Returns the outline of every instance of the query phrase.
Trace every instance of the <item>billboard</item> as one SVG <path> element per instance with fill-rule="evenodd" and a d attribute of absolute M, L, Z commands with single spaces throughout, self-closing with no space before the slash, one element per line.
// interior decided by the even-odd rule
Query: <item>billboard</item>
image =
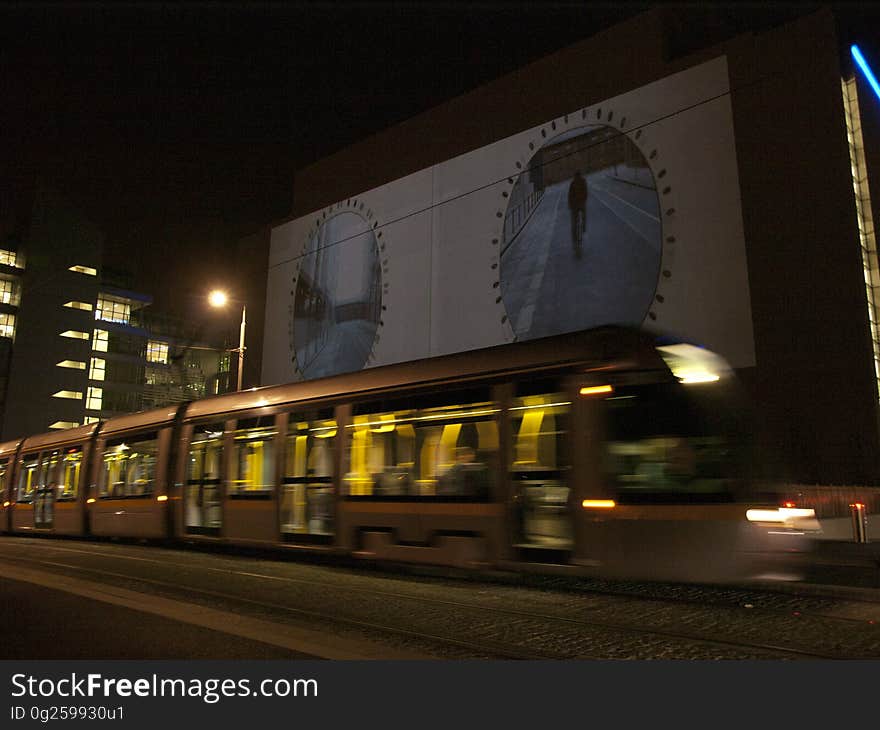
<path fill-rule="evenodd" d="M 638 325 L 695 341 L 724 355 L 735 368 L 755 365 L 746 259 L 726 58 L 720 57 L 419 171 L 274 228 L 271 236 L 262 383 L 288 382 L 612 324 Z"/>

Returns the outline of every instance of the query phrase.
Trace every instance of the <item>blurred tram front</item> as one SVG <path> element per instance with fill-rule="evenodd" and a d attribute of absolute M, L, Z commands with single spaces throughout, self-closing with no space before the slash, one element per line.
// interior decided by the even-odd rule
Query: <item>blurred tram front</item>
<path fill-rule="evenodd" d="M 703 348 L 679 343 L 636 348 L 595 367 L 573 367 L 563 377 L 539 380 L 525 378 L 513 383 L 506 409 L 510 443 L 508 479 L 511 509 L 511 561 L 513 566 L 565 572 L 573 570 L 590 575 L 625 579 L 724 582 L 756 578 L 770 567 L 783 570 L 812 546 L 804 528 L 810 521 L 765 523 L 747 518 L 751 513 L 779 514 L 772 496 L 759 495 L 754 483 L 748 410 L 733 374 L 723 359 Z"/>
<path fill-rule="evenodd" d="M 687 344 L 658 346 L 657 352 L 668 368 L 617 372 L 607 378 L 607 392 L 588 388 L 581 392 L 595 399 L 590 405 L 599 415 L 601 448 L 593 467 L 600 488 L 580 501 L 581 517 L 578 522 L 578 545 L 574 563 L 595 568 L 603 575 L 644 579 L 714 582 L 748 579 L 763 568 L 770 554 L 790 550 L 796 543 L 767 540 L 766 532 L 746 519 L 748 508 L 761 504 L 752 485 L 748 427 L 744 406 L 735 381 L 725 362 L 707 350 Z"/>

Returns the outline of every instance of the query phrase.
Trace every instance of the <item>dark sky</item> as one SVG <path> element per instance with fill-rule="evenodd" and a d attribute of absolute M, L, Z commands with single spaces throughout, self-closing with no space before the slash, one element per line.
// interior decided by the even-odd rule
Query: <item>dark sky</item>
<path fill-rule="evenodd" d="M 294 169 L 325 155 L 643 9 L 646 4 L 594 6 L 516 4 L 245 4 L 76 4 L 0 7 L 0 80 L 6 187 L 44 180 L 70 198 L 107 236 L 106 263 L 136 268 L 135 287 L 154 295 L 156 308 L 177 309 L 181 298 L 161 283 L 180 279 L 162 275 L 170 260 L 192 275 L 195 290 L 205 281 L 235 278 L 228 266 L 235 240 L 263 224 L 286 217 L 291 209 Z"/>
<path fill-rule="evenodd" d="M 17 191 L 41 179 L 66 195 L 107 235 L 106 263 L 135 270 L 135 288 L 154 295 L 156 309 L 183 313 L 208 282 L 235 281 L 231 255 L 236 240 L 261 225 L 287 217 L 291 207 L 294 171 L 299 167 L 646 9 L 649 3 L 476 3 L 144 4 L 28 4 L 0 7 L 0 118 L 3 188 Z M 716 7 L 717 22 L 736 22 L 744 6 Z M 793 12 L 788 6 L 775 6 L 777 15 Z"/>

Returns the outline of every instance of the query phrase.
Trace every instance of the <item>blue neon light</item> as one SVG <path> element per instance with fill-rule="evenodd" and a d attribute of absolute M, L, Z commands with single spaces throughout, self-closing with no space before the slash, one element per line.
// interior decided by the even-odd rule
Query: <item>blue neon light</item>
<path fill-rule="evenodd" d="M 857 45 L 851 45 L 851 54 L 857 63 L 879 99 L 880 99 L 880 85 L 871 70 Z"/>

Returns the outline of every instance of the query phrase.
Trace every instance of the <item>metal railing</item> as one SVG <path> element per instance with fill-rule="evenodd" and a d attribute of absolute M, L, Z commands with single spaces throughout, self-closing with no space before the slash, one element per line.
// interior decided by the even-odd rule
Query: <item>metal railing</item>
<path fill-rule="evenodd" d="M 880 514 L 880 487 L 856 486 L 785 485 L 777 492 L 781 501 L 790 500 L 800 507 L 815 509 L 817 519 L 825 519 L 851 516 L 853 504 L 862 504 L 866 514 Z"/>

